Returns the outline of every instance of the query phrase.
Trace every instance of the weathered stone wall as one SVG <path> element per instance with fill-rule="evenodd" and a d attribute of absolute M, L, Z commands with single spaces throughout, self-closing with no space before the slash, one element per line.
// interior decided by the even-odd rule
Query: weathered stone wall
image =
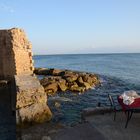
<path fill-rule="evenodd" d="M 43 87 L 40 84 L 39 80 L 33 74 L 33 69 L 34 71 L 32 56 L 31 45 L 26 36 L 23 30 L 16 28 L 12 28 L 14 29 L 6 30 L 0 30 L 0 78 L 4 78 L 15 82 L 15 84 L 11 89 L 12 91 L 15 87 L 15 90 L 16 94 L 15 95 L 11 93 L 10 95 L 11 97 L 11 106 L 12 110 L 16 109 L 17 123 L 17 124 L 21 124 L 38 122 L 42 122 L 46 120 L 50 120 L 52 115 L 47 105 L 47 97 Z"/>
<path fill-rule="evenodd" d="M 13 49 L 11 39 L 12 41 L 11 37 L 11 33 L 10 35 L 9 30 L 0 30 L 0 77 L 11 76 L 15 75 L 16 74 L 16 70 L 14 57 L 14 53 L 12 49 Z"/>
<path fill-rule="evenodd" d="M 31 45 L 26 36 L 23 30 L 15 28 L 8 30 L 0 30 L 0 76 L 4 76 L 5 77 L 10 76 L 8 77 L 13 77 L 13 75 L 26 74 L 32 74 L 33 72 L 33 62 L 32 58 Z"/>
<path fill-rule="evenodd" d="M 19 29 L 12 29 L 11 32 L 10 31 L 13 41 L 12 39 L 12 44 L 14 52 L 15 63 L 16 69 L 16 75 L 23 74 L 32 74 L 33 72 L 33 65 L 32 54 L 31 47 L 32 47 L 30 43 L 26 37 L 26 36 L 23 30 Z"/>

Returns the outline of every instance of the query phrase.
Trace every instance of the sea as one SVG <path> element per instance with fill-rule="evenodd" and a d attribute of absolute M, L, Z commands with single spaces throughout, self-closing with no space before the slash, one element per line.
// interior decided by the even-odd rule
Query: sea
<path fill-rule="evenodd" d="M 49 97 L 48 99 L 48 103 L 54 115 L 53 120 L 54 122 L 58 122 L 63 123 L 67 125 L 74 125 L 80 122 L 81 120 L 81 113 L 84 108 L 93 107 L 95 107 L 100 103 L 101 106 L 110 106 L 110 104 L 108 98 L 108 94 L 110 94 L 114 96 L 114 97 L 121 94 L 125 91 L 131 90 L 135 90 L 138 93 L 140 93 L 140 53 L 136 53 L 134 54 L 128 53 L 130 54 L 83 54 L 49 55 L 35 55 L 33 58 L 35 67 L 55 68 L 58 69 L 66 69 L 87 72 L 96 73 L 99 77 L 101 82 L 101 86 L 95 88 L 87 91 L 83 94 L 79 93 L 73 93 L 68 91 L 64 93 L 63 92 L 59 92 L 55 97 Z M 56 102 L 55 98 L 60 100 L 59 101 L 59 108 L 55 106 Z"/>

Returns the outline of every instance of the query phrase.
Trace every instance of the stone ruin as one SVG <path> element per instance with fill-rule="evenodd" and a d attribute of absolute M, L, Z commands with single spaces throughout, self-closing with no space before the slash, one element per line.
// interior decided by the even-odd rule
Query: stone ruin
<path fill-rule="evenodd" d="M 50 120 L 52 115 L 47 105 L 47 97 L 44 91 L 44 89 L 40 84 L 39 80 L 37 78 L 33 73 L 34 68 L 33 64 L 32 55 L 31 47 L 32 48 L 31 44 L 26 37 L 26 36 L 23 30 L 16 28 L 12 28 L 14 29 L 4 30 L 0 30 L 0 79 L 4 79 L 12 81 L 11 96 L 12 104 L 11 106 L 13 111 L 15 110 L 16 112 L 16 118 L 17 124 L 22 125 L 26 123 L 35 123 L 42 122 L 48 120 Z M 16 95 L 12 92 L 14 88 L 14 84 L 15 85 L 15 89 Z"/>
<path fill-rule="evenodd" d="M 33 74 L 33 68 L 34 70 L 32 56 L 31 45 L 29 41 L 27 39 L 24 32 L 22 30 L 18 29 L 12 29 L 10 30 L 0 30 L 0 76 L 8 77 L 8 76 L 10 77 L 14 75 L 25 74 Z"/>

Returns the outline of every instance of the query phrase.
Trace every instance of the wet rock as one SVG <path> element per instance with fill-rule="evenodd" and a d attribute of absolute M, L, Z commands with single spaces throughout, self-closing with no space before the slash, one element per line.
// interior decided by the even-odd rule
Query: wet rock
<path fill-rule="evenodd" d="M 100 83 L 100 82 L 99 78 L 95 75 L 89 75 L 92 77 L 92 81 L 94 84 L 95 85 L 99 85 Z"/>
<path fill-rule="evenodd" d="M 90 84 L 86 82 L 84 82 L 83 85 L 86 89 L 87 90 L 92 88 Z"/>
<path fill-rule="evenodd" d="M 55 102 L 55 107 L 58 108 L 62 105 L 58 102 Z"/>
<path fill-rule="evenodd" d="M 91 88 L 92 88 L 90 84 L 91 83 L 85 82 L 84 82 L 82 77 L 79 77 L 77 81 L 79 86 L 81 87 L 85 87 L 86 90 L 90 89 Z"/>
<path fill-rule="evenodd" d="M 69 82 L 68 85 L 69 89 L 73 90 L 72 89 L 72 88 L 77 87 L 78 87 L 78 84 L 75 82 Z"/>
<path fill-rule="evenodd" d="M 93 81 L 91 77 L 87 74 L 85 75 L 83 75 L 83 81 L 86 82 L 88 82 L 91 86 L 93 82 L 91 81 Z"/>
<path fill-rule="evenodd" d="M 46 77 L 40 80 L 41 85 L 43 85 L 43 87 L 44 87 L 51 83 L 55 83 L 56 81 L 54 77 Z"/>
<path fill-rule="evenodd" d="M 71 90 L 75 92 L 80 92 L 81 93 L 85 91 L 85 87 L 75 87 Z"/>
<path fill-rule="evenodd" d="M 58 86 L 61 91 L 66 91 L 68 87 L 66 85 L 66 80 L 62 79 L 61 78 L 58 82 Z"/>
<path fill-rule="evenodd" d="M 84 83 L 83 79 L 80 75 L 77 80 L 77 83 L 79 86 Z"/>
<path fill-rule="evenodd" d="M 77 83 L 75 82 L 71 84 L 69 88 L 69 90 L 76 92 L 84 92 L 85 91 L 85 87 L 79 87 Z"/>
<path fill-rule="evenodd" d="M 57 76 L 61 75 L 61 74 L 63 71 L 59 69 L 50 69 L 50 75 Z"/>
<path fill-rule="evenodd" d="M 65 78 L 67 82 L 73 82 L 77 80 L 78 76 L 78 74 L 73 73 L 69 73 L 64 75 L 64 80 Z"/>
<path fill-rule="evenodd" d="M 35 68 L 34 71 L 35 74 L 40 75 L 50 75 L 50 69 L 46 68 Z"/>
<path fill-rule="evenodd" d="M 41 82 L 41 83 L 45 89 L 46 93 L 52 94 L 58 91 L 64 91 L 68 90 L 76 92 L 84 92 L 86 90 L 90 89 L 94 87 L 100 83 L 98 76 L 93 74 L 81 72 L 72 71 L 68 70 L 51 69 L 50 68 L 50 72 L 51 76 L 48 76 L 39 81 Z M 37 70 L 40 71 L 40 69 Z M 38 73 L 37 71 L 36 73 Z"/>
<path fill-rule="evenodd" d="M 55 83 L 50 83 L 45 86 L 44 87 L 46 93 L 49 94 L 53 94 L 57 92 L 58 90 L 58 86 L 57 82 L 53 82 Z"/>

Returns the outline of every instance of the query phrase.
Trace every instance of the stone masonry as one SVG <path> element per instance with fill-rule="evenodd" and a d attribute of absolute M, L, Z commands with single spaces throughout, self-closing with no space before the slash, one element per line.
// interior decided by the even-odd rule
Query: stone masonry
<path fill-rule="evenodd" d="M 4 76 L 4 77 L 22 74 L 32 74 L 33 72 L 33 62 L 32 58 L 31 45 L 29 41 L 27 39 L 25 35 L 24 31 L 20 30 L 22 29 L 16 29 L 14 28 L 10 30 L 0 30 L 0 76 Z"/>
<path fill-rule="evenodd" d="M 47 97 L 44 91 L 44 88 L 40 85 L 39 81 L 35 75 L 34 77 L 33 70 L 34 70 L 32 57 L 31 44 L 28 40 L 23 30 L 16 28 L 12 28 L 14 29 L 4 30 L 0 30 L 0 79 L 9 79 L 15 83 L 16 87 L 16 96 L 14 96 L 11 91 L 11 96 L 12 110 L 16 110 L 16 112 L 17 124 L 22 125 L 26 123 L 35 123 L 42 122 L 48 120 L 50 120 L 52 115 L 47 105 Z"/>

